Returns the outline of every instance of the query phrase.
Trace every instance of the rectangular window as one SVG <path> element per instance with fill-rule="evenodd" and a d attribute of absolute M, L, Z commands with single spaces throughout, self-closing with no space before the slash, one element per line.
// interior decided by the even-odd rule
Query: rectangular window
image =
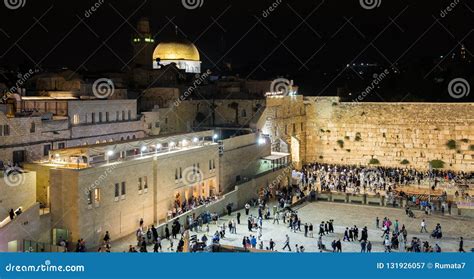
<path fill-rule="evenodd" d="M 300 124 L 301 127 L 300 128 L 301 131 L 304 131 L 304 125 L 302 121 Z"/>
<path fill-rule="evenodd" d="M 182 179 L 182 169 L 180 166 L 179 171 L 179 178 Z"/>
<path fill-rule="evenodd" d="M 93 195 L 92 191 L 88 191 L 87 194 L 87 204 L 90 205 L 92 204 L 92 199 L 93 199 L 92 195 Z"/>
<path fill-rule="evenodd" d="M 175 180 L 178 180 L 179 178 L 179 174 L 178 169 L 175 169 Z"/>
<path fill-rule="evenodd" d="M 95 118 L 95 113 L 91 113 L 91 123 L 95 123 L 96 119 Z"/>
<path fill-rule="evenodd" d="M 31 122 L 30 131 L 30 133 L 35 133 L 35 122 Z"/>
<path fill-rule="evenodd" d="M 60 142 L 59 144 L 58 142 L 58 149 L 64 149 L 65 147 L 65 143 L 64 142 Z"/>
<path fill-rule="evenodd" d="M 73 124 L 77 125 L 78 123 L 79 125 L 80 119 L 80 118 L 78 114 L 74 114 L 73 119 Z"/>
<path fill-rule="evenodd" d="M 120 112 L 116 111 L 116 116 L 115 121 L 119 121 L 119 113 Z"/>
<path fill-rule="evenodd" d="M 45 146 L 44 144 L 43 151 L 43 156 L 49 156 L 49 152 L 51 149 L 51 144 L 46 144 Z"/>
<path fill-rule="evenodd" d="M 138 190 L 141 191 L 142 191 L 142 178 L 138 178 Z"/>
<path fill-rule="evenodd" d="M 115 183 L 115 196 L 117 199 L 120 195 L 120 185 L 119 183 Z"/>
<path fill-rule="evenodd" d="M 128 110 L 128 120 L 132 120 L 131 114 L 131 110 Z"/>
<path fill-rule="evenodd" d="M 212 160 L 209 160 L 209 170 L 212 170 Z"/>
<path fill-rule="evenodd" d="M 214 169 L 216 168 L 215 164 L 215 160 L 213 158 L 212 162 L 213 166 L 213 170 Z"/>
<path fill-rule="evenodd" d="M 143 178 L 144 182 L 144 189 L 147 190 L 148 188 L 147 180 L 147 176 L 146 176 Z"/>
<path fill-rule="evenodd" d="M 125 121 L 125 111 L 122 111 L 122 121 Z"/>
<path fill-rule="evenodd" d="M 10 134 L 10 132 L 9 125 L 4 125 L 3 132 L 4 136 L 9 136 Z"/>
<path fill-rule="evenodd" d="M 109 119 L 109 112 L 106 112 L 105 116 L 106 116 L 105 122 L 106 121 L 107 122 L 111 121 Z"/>
<path fill-rule="evenodd" d="M 102 112 L 99 112 L 99 123 L 102 122 L 103 122 Z"/>
<path fill-rule="evenodd" d="M 122 182 L 121 187 L 122 185 L 121 190 L 121 194 L 123 197 L 126 193 L 126 183 L 124 182 Z"/>
<path fill-rule="evenodd" d="M 97 188 L 95 189 L 94 190 L 94 204 L 98 205 L 100 202 L 100 190 L 101 189 Z"/>

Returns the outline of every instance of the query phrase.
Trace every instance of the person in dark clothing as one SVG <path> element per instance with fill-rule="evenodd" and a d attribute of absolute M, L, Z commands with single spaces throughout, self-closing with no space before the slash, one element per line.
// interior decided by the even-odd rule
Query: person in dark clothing
<path fill-rule="evenodd" d="M 319 236 L 323 236 L 324 234 L 324 222 L 322 222 L 319 227 Z"/>
<path fill-rule="evenodd" d="M 342 244 L 340 240 L 340 238 L 336 243 L 336 248 L 337 252 L 342 252 Z"/>
<path fill-rule="evenodd" d="M 158 238 L 158 234 L 157 230 L 154 226 L 153 224 L 151 228 L 153 239 L 153 241 L 156 241 Z"/>
<path fill-rule="evenodd" d="M 334 231 L 333 220 L 330 220 L 329 223 L 329 231 L 330 233 L 334 233 Z"/>
<path fill-rule="evenodd" d="M 364 227 L 361 232 L 361 237 L 359 241 L 367 241 L 368 239 L 368 234 L 367 227 Z"/>
<path fill-rule="evenodd" d="M 167 224 L 165 227 L 165 238 L 168 239 L 170 238 L 170 232 Z"/>
<path fill-rule="evenodd" d="M 465 252 L 463 248 L 463 237 L 460 237 L 459 248 L 459 252 Z"/>
<path fill-rule="evenodd" d="M 355 224 L 353 230 L 354 235 L 354 239 L 357 240 L 359 235 L 359 230 Z"/>
<path fill-rule="evenodd" d="M 231 204 L 228 204 L 226 208 L 227 210 L 228 216 L 230 216 L 232 211 L 232 207 Z"/>
<path fill-rule="evenodd" d="M 269 244 L 269 249 L 272 251 L 274 251 L 275 243 L 272 239 L 270 239 Z"/>
<path fill-rule="evenodd" d="M 147 245 L 146 240 L 143 236 L 140 246 L 140 252 L 146 253 L 147 251 Z"/>
<path fill-rule="evenodd" d="M 237 220 L 237 223 L 240 224 L 240 220 L 241 214 L 240 212 L 237 212 L 237 218 L 236 216 Z"/>
<path fill-rule="evenodd" d="M 107 244 L 109 243 L 111 238 L 110 239 L 110 235 L 108 231 L 106 231 L 106 233 L 103 239 L 104 243 Z"/>
<path fill-rule="evenodd" d="M 344 234 L 343 241 L 350 241 L 349 238 L 349 229 L 346 227 Z"/>
<path fill-rule="evenodd" d="M 12 208 L 9 212 L 10 221 L 11 220 L 13 220 L 15 215 L 14 211 Z"/>

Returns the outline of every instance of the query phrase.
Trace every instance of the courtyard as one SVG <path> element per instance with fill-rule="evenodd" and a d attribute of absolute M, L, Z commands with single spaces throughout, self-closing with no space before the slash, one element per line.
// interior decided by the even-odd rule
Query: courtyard
<path fill-rule="evenodd" d="M 332 240 L 342 240 L 342 252 L 361 252 L 359 241 L 349 242 L 343 241 L 344 232 L 347 227 L 357 226 L 360 230 L 366 225 L 368 230 L 368 239 L 372 244 L 372 252 L 384 252 L 382 233 L 381 229 L 376 228 L 376 216 L 382 221 L 385 216 L 394 222 L 399 221 L 400 229 L 404 224 L 408 232 L 407 246 L 414 237 L 420 238 L 422 242 L 427 241 L 433 246 L 437 243 L 441 248 L 443 252 L 458 252 L 460 236 L 464 238 L 464 251 L 470 251 L 474 246 L 474 221 L 468 218 L 448 215 L 427 215 L 421 211 L 414 210 L 416 218 L 409 218 L 403 209 L 386 207 L 381 207 L 323 202 L 303 203 L 295 208 L 301 221 L 301 231 L 294 232 L 280 219 L 279 224 L 273 223 L 273 219 L 263 220 L 262 237 L 258 242 L 263 241 L 264 250 L 268 245 L 271 238 L 276 244 L 275 251 L 282 252 L 286 233 L 290 238 L 290 245 L 294 253 L 295 245 L 304 246 L 306 252 L 320 252 L 317 246 L 319 225 L 323 221 L 334 220 L 334 233 L 324 236 L 322 240 L 327 250 L 322 252 L 332 252 L 331 244 Z M 226 227 L 225 238 L 220 240 L 220 244 L 242 247 L 242 240 L 244 236 L 256 235 L 257 231 L 249 232 L 247 226 L 247 217 L 244 210 L 240 210 L 241 218 L 236 234 L 230 234 L 226 223 L 236 218 L 237 211 L 228 216 L 222 216 L 217 223 L 209 225 L 209 233 L 205 232 L 206 228 L 205 224 L 201 232 L 190 232 L 190 235 L 196 235 L 200 239 L 205 233 L 208 239 L 207 245 L 211 243 L 212 236 L 224 223 Z M 128 251 L 129 244 L 136 245 L 136 239 L 135 234 L 112 243 L 112 252 L 119 252 Z M 438 223 L 442 226 L 443 238 L 439 239 L 430 238 L 430 233 Z M 174 240 L 173 250 L 171 249 L 169 240 L 163 239 L 162 244 L 163 252 L 174 252 L 179 239 Z M 304 237 L 304 223 L 312 223 L 314 227 L 313 237 Z M 420 222 L 425 219 L 429 233 L 420 233 Z M 257 208 L 253 207 L 248 215 L 258 216 Z M 148 245 L 148 252 L 153 251 L 153 245 Z"/>

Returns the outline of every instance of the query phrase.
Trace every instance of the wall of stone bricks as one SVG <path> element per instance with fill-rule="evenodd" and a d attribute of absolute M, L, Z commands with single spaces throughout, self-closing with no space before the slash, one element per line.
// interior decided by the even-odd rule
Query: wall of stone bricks
<path fill-rule="evenodd" d="M 372 158 L 377 159 L 382 166 L 403 166 L 400 161 L 409 160 L 408 166 L 427 170 L 430 160 L 441 160 L 445 162 L 445 169 L 469 171 L 474 171 L 474 103 L 373 103 L 339 102 L 338 97 L 306 97 L 305 101 L 306 111 L 306 140 L 305 161 L 310 162 L 317 161 L 326 163 L 367 165 Z M 448 141 L 455 141 L 456 146 L 453 150 L 447 146 Z"/>

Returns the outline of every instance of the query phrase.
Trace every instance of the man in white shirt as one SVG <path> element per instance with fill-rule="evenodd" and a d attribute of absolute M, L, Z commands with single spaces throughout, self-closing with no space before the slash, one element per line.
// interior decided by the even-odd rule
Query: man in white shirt
<path fill-rule="evenodd" d="M 420 233 L 424 231 L 423 230 L 426 232 L 428 232 L 426 228 L 426 223 L 424 219 L 423 219 L 421 223 L 421 228 Z"/>

